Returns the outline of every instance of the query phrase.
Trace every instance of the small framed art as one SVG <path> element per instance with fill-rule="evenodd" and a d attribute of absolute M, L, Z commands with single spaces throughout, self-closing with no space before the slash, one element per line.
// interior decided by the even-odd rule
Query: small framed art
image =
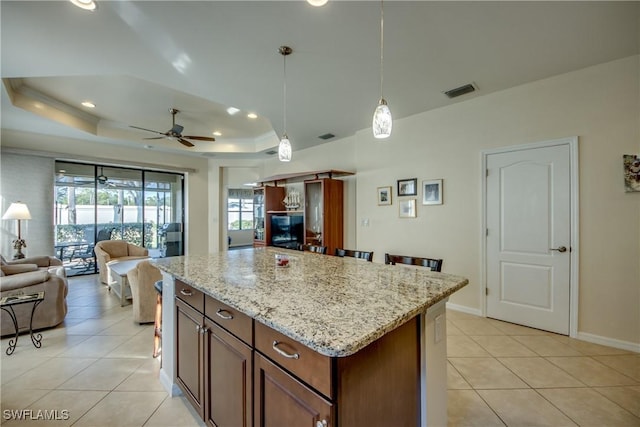
<path fill-rule="evenodd" d="M 416 218 L 416 199 L 410 199 L 406 200 L 399 200 L 399 218 Z"/>
<path fill-rule="evenodd" d="M 624 178 L 625 180 L 625 192 L 636 192 L 640 191 L 640 155 L 623 155 Z"/>
<path fill-rule="evenodd" d="M 397 181 L 397 192 L 398 196 L 413 196 L 417 195 L 417 178 L 410 179 L 403 179 Z"/>
<path fill-rule="evenodd" d="M 423 198 L 422 205 L 438 205 L 443 203 L 442 196 L 442 191 L 443 179 L 437 179 L 435 180 L 426 180 L 422 182 L 423 192 Z"/>
<path fill-rule="evenodd" d="M 377 204 L 380 205 L 391 205 L 392 203 L 392 188 L 391 186 L 387 186 L 385 187 L 378 187 L 377 190 Z"/>

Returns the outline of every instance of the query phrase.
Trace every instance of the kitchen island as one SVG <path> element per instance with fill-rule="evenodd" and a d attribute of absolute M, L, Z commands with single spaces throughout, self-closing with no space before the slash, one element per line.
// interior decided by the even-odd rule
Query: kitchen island
<path fill-rule="evenodd" d="M 415 267 L 383 265 L 350 258 L 342 258 L 268 247 L 225 252 L 203 256 L 172 257 L 152 261 L 163 271 L 163 306 L 176 308 L 163 310 L 163 366 L 160 379 L 170 392 L 183 391 L 205 420 L 222 426 L 225 422 L 259 426 L 266 425 L 324 425 L 446 425 L 446 333 L 444 304 L 450 295 L 468 283 L 465 278 Z M 289 255 L 288 267 L 276 267 L 276 254 Z M 221 386 L 228 391 L 216 397 Z M 240 414 L 228 414 L 234 406 Z"/>

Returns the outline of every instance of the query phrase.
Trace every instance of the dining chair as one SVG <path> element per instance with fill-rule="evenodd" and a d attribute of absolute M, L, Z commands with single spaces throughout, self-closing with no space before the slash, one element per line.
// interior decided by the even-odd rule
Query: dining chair
<path fill-rule="evenodd" d="M 357 250 L 352 250 L 339 248 L 335 248 L 335 256 L 342 257 L 352 257 L 365 260 L 371 262 L 372 262 L 374 252 L 361 251 Z"/>
<path fill-rule="evenodd" d="M 415 257 L 399 255 L 394 255 L 385 253 L 385 264 L 389 264 L 394 265 L 398 263 L 403 264 L 420 266 L 429 268 L 433 271 L 440 272 L 442 267 L 443 259 L 438 259 Z"/>
<path fill-rule="evenodd" d="M 310 245 L 302 244 L 301 244 L 297 246 L 299 250 L 304 251 L 312 252 L 320 254 L 326 254 L 327 252 L 327 247 L 325 246 Z"/>

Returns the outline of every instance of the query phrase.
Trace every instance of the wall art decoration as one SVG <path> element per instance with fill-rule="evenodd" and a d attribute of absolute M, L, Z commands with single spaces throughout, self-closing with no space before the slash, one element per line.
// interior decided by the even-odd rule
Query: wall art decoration
<path fill-rule="evenodd" d="M 384 187 L 378 187 L 377 190 L 377 204 L 380 205 L 391 205 L 392 203 L 392 187 L 390 186 L 386 186 Z"/>
<path fill-rule="evenodd" d="M 640 192 L 640 155 L 623 155 L 624 178 L 625 184 L 625 192 Z"/>
<path fill-rule="evenodd" d="M 413 178 L 411 179 L 403 179 L 397 181 L 397 192 L 398 196 L 417 196 L 417 178 Z"/>
<path fill-rule="evenodd" d="M 438 205 L 443 204 L 442 192 L 443 188 L 443 179 L 436 179 L 434 180 L 424 180 L 422 183 L 423 192 L 423 196 L 422 205 Z"/>
<path fill-rule="evenodd" d="M 416 218 L 416 199 L 410 199 L 406 200 L 399 200 L 399 218 Z"/>

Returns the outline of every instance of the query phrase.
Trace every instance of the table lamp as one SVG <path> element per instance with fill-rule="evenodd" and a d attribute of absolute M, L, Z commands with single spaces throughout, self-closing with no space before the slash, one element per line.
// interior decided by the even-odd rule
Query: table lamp
<path fill-rule="evenodd" d="M 10 206 L 2 217 L 3 220 L 14 219 L 18 221 L 18 239 L 13 241 L 13 246 L 16 251 L 12 259 L 21 259 L 26 256 L 22 253 L 22 247 L 26 247 L 26 243 L 21 237 L 21 220 L 25 220 L 32 219 L 27 205 L 21 202 L 14 202 Z"/>

